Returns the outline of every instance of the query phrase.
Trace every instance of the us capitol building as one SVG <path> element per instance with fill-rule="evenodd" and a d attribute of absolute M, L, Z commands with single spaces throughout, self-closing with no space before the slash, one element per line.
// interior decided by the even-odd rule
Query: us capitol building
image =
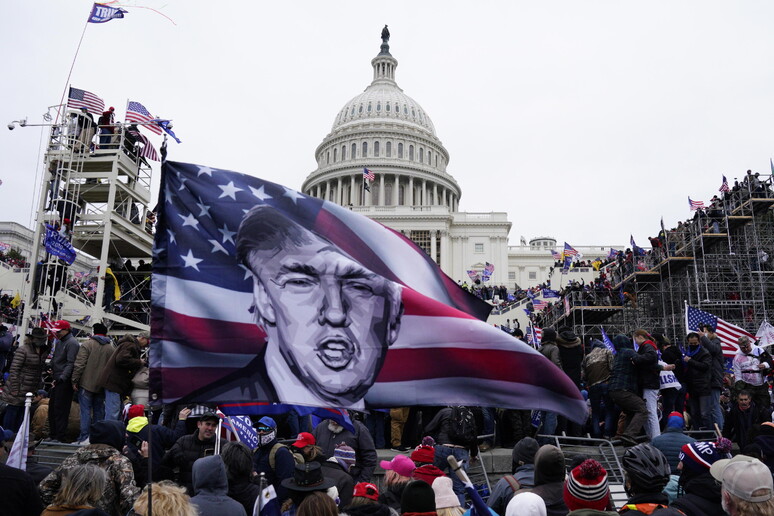
<path fill-rule="evenodd" d="M 388 29 L 384 27 L 380 53 L 371 61 L 373 76 L 371 84 L 364 91 L 347 102 L 336 115 L 330 132 L 315 151 L 317 167 L 303 182 L 302 191 L 306 194 L 345 206 L 404 234 L 430 255 L 452 279 L 469 281 L 467 270 L 482 271 L 488 262 L 496 266 L 488 284 L 527 287 L 547 280 L 552 261 L 550 250 L 557 249 L 557 242 L 551 237 L 540 237 L 509 248 L 508 237 L 512 225 L 505 212 L 470 213 L 458 211 L 462 190 L 455 178 L 447 170 L 450 155 L 443 145 L 427 112 L 398 86 L 396 79 L 397 60 L 390 54 Z M 370 192 L 364 188 L 364 167 L 375 173 L 375 180 L 368 183 Z M 608 250 L 602 247 L 591 248 L 596 254 L 591 255 L 576 247 L 588 257 L 604 256 Z"/>

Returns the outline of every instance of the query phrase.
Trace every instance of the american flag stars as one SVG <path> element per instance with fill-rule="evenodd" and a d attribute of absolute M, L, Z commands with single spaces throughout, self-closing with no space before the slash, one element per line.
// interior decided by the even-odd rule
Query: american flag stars
<path fill-rule="evenodd" d="M 190 248 L 187 255 L 179 255 L 184 262 L 184 267 L 189 267 L 193 268 L 199 272 L 198 264 L 203 261 L 203 259 L 199 259 L 194 256 Z"/>
<path fill-rule="evenodd" d="M 232 181 L 225 185 L 217 185 L 222 191 L 221 195 L 217 198 L 229 197 L 236 201 L 236 192 L 243 191 L 243 189 L 235 187 L 233 181 Z"/>

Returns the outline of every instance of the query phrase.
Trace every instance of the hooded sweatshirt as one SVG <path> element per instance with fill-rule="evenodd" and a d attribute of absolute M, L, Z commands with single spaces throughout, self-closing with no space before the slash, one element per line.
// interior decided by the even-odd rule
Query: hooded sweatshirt
<path fill-rule="evenodd" d="M 560 449 L 552 445 L 544 445 L 538 451 L 535 457 L 535 487 L 529 491 L 541 497 L 545 503 L 548 516 L 565 516 L 569 512 L 563 498 L 563 493 L 565 473 L 564 455 Z M 516 497 L 514 497 L 509 504 L 513 503 Z"/>
<path fill-rule="evenodd" d="M 107 476 L 106 486 L 102 496 L 95 505 L 109 514 L 117 516 L 126 514 L 131 508 L 140 491 L 135 484 L 133 468 L 129 459 L 121 454 L 119 450 L 123 448 L 125 432 L 123 424 L 118 421 L 102 421 L 92 424 L 90 430 L 90 445 L 82 447 L 63 461 L 61 465 L 45 478 L 39 486 L 41 498 L 46 505 L 51 504 L 54 497 L 61 487 L 62 472 L 77 465 L 92 464 L 104 470 Z"/>
<path fill-rule="evenodd" d="M 221 457 L 217 455 L 198 459 L 193 465 L 192 471 L 193 489 L 195 494 L 190 501 L 197 506 L 199 516 L 247 516 L 244 507 L 239 503 L 227 496 L 228 488 L 226 469 Z"/>

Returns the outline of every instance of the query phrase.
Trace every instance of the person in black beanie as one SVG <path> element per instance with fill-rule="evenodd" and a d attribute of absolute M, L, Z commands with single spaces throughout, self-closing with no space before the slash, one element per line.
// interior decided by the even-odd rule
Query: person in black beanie
<path fill-rule="evenodd" d="M 421 480 L 414 480 L 405 487 L 401 500 L 401 514 L 405 516 L 437 516 L 435 501 L 435 493 L 432 488 L 428 483 Z"/>

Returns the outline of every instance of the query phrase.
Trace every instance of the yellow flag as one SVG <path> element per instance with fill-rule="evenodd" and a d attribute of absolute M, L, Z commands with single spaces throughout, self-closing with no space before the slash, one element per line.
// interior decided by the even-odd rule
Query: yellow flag
<path fill-rule="evenodd" d="M 113 278 L 114 284 L 114 299 L 115 301 L 119 300 L 121 296 L 121 292 L 120 287 L 118 281 L 116 277 L 112 271 L 110 267 L 106 268 L 106 274 Z"/>
<path fill-rule="evenodd" d="M 17 291 L 13 299 L 11 300 L 11 304 L 12 308 L 16 309 L 21 304 L 21 300 L 20 293 Z"/>

